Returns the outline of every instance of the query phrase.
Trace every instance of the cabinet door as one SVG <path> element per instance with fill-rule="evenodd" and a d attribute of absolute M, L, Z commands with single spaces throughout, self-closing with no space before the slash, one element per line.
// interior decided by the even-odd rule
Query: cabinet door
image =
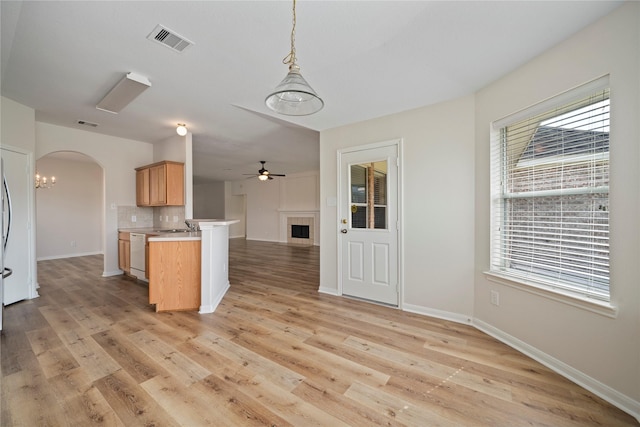
<path fill-rule="evenodd" d="M 127 273 L 131 272 L 130 271 L 130 241 L 124 240 L 118 240 L 118 265 L 120 269 Z"/>
<path fill-rule="evenodd" d="M 150 205 L 166 205 L 166 165 L 160 165 L 149 168 L 150 186 Z"/>
<path fill-rule="evenodd" d="M 168 163 L 166 166 L 166 205 L 179 206 L 184 205 L 184 165 L 181 163 Z"/>
<path fill-rule="evenodd" d="M 143 169 L 136 171 L 136 198 L 138 206 L 150 206 L 150 169 Z"/>

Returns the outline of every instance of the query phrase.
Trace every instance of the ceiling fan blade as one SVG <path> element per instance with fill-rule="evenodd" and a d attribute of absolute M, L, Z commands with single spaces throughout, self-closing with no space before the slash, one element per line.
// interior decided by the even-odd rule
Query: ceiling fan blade
<path fill-rule="evenodd" d="M 276 176 L 283 177 L 287 175 L 283 174 L 276 174 L 270 173 L 269 176 Z"/>

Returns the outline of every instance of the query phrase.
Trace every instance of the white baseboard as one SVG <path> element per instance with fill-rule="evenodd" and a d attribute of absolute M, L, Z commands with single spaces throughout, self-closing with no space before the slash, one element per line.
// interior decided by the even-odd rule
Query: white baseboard
<path fill-rule="evenodd" d="M 86 256 L 95 255 L 103 255 L 103 251 L 98 251 L 96 252 L 76 253 L 70 254 L 58 255 L 42 257 L 37 258 L 37 261 L 53 260 L 58 259 L 62 259 L 69 258 Z"/>
<path fill-rule="evenodd" d="M 493 337 L 528 356 L 575 383 L 583 387 L 608 402 L 631 415 L 640 422 L 640 402 L 636 401 L 557 359 L 514 337 L 478 319 L 474 319 L 472 324 L 479 330 Z"/>
<path fill-rule="evenodd" d="M 472 324 L 473 320 L 470 316 L 460 315 L 462 314 L 432 309 L 421 306 L 403 303 L 401 307 L 402 310 L 405 311 L 428 316 L 463 324 L 470 325 Z"/>
<path fill-rule="evenodd" d="M 335 296 L 340 296 L 337 290 L 337 289 L 320 286 L 318 290 L 318 292 Z"/>
<path fill-rule="evenodd" d="M 228 282 L 227 281 L 225 288 L 215 299 L 212 303 L 208 305 L 200 306 L 199 312 L 200 314 L 204 314 L 213 313 L 216 309 L 219 304 L 222 300 L 226 293 L 230 287 L 230 283 Z"/>
<path fill-rule="evenodd" d="M 103 271 L 102 276 L 103 277 L 110 277 L 114 276 L 121 275 L 124 273 L 122 270 L 113 270 L 111 271 Z"/>

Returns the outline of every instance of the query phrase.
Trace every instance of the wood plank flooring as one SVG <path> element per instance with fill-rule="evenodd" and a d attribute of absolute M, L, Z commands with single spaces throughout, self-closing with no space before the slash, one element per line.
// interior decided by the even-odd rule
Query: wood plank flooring
<path fill-rule="evenodd" d="M 147 303 L 148 289 L 144 283 L 121 277 L 101 278 L 102 256 L 93 256 L 38 262 L 40 297 L 6 307 L 1 342 L 2 426 L 525 426 L 638 426 L 633 418 L 525 356 L 473 328 L 349 299 L 319 294 L 319 248 L 232 239 L 230 243 L 230 289 L 215 313 L 203 315 L 194 312 L 158 313 Z"/>

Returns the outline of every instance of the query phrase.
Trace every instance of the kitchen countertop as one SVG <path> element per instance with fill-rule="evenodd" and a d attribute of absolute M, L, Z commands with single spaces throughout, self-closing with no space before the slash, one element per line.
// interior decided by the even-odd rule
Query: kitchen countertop
<path fill-rule="evenodd" d="M 148 234 L 147 241 L 152 242 L 189 241 L 202 240 L 202 235 L 201 231 L 194 232 L 185 230 L 184 232 L 163 232 L 157 228 L 153 227 L 149 227 L 145 228 L 122 228 L 117 231 L 121 232 Z M 194 220 L 189 220 L 208 229 L 211 227 L 226 226 L 239 222 L 239 220 L 215 219 L 192 219 Z M 182 227 L 176 227 L 176 229 L 182 229 Z"/>
<path fill-rule="evenodd" d="M 170 241 L 188 241 L 201 240 L 201 232 L 192 232 L 188 231 L 180 232 L 164 232 L 160 231 L 156 228 L 150 227 L 145 228 L 121 228 L 117 231 L 121 232 L 138 233 L 148 235 L 147 239 L 149 242 Z"/>

